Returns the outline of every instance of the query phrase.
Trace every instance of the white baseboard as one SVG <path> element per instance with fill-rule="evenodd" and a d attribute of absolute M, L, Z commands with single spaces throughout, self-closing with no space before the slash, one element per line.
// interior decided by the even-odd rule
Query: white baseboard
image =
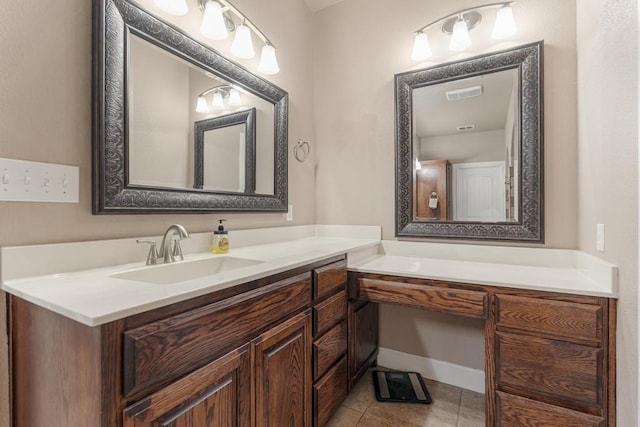
<path fill-rule="evenodd" d="M 377 360 L 378 365 L 392 369 L 404 371 L 411 371 L 420 373 L 423 377 L 483 394 L 485 393 L 485 375 L 484 371 L 475 369 L 437 360 L 414 355 L 386 348 L 380 347 Z"/>

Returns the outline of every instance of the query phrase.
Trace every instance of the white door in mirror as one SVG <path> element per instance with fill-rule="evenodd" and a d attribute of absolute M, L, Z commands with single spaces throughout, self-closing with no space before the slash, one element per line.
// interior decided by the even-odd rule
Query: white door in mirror
<path fill-rule="evenodd" d="M 0 201 L 33 202 L 46 202 L 79 203 L 79 167 L 1 158 L 0 158 Z"/>

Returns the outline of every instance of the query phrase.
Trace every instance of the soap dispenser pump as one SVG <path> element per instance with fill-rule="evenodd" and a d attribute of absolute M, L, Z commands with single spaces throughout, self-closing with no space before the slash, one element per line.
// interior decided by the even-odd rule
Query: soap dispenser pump
<path fill-rule="evenodd" d="M 211 251 L 216 254 L 224 254 L 228 253 L 229 249 L 229 244 L 228 231 L 224 230 L 223 222 L 227 220 L 221 218 L 219 221 L 218 229 L 213 232 L 212 240 Z"/>

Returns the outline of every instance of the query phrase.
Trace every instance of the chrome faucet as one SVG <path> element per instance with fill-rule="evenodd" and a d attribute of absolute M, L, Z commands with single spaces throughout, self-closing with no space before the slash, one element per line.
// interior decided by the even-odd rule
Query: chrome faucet
<path fill-rule="evenodd" d="M 187 231 L 182 225 L 176 224 L 172 224 L 165 232 L 159 250 L 156 250 L 156 242 L 147 240 L 137 240 L 137 243 L 146 243 L 150 244 L 150 248 L 145 265 L 156 265 L 160 259 L 164 263 L 172 263 L 178 260 L 183 260 L 183 254 L 179 241 L 190 236 Z M 172 237 L 177 234 L 178 238 L 174 241 Z M 172 249 L 171 245 L 173 240 L 174 244 Z"/>

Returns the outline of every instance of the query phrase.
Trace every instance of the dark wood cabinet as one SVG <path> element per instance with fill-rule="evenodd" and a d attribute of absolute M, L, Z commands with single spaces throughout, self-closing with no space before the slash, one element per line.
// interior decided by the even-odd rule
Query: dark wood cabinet
<path fill-rule="evenodd" d="M 615 426 L 615 361 L 616 299 L 514 289 L 454 282 L 366 273 L 350 273 L 349 308 L 350 382 L 356 380 L 371 363 L 370 355 L 377 346 L 376 339 L 377 319 L 372 302 L 397 304 L 467 316 L 484 318 L 485 324 L 486 425 L 503 427 L 538 426 L 576 427 L 589 426 Z"/>
<path fill-rule="evenodd" d="M 302 427 L 311 425 L 312 414 L 311 395 L 311 315 L 309 309 L 257 338 L 252 344 L 256 370 L 256 426 L 263 427 L 298 426 Z"/>

